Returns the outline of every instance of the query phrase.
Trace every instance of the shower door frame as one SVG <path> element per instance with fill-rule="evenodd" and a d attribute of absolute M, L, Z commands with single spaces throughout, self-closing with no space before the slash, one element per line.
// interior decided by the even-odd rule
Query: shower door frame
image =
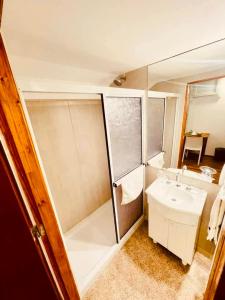
<path fill-rule="evenodd" d="M 108 97 L 126 98 L 140 98 L 141 104 L 141 162 L 140 166 L 136 167 L 135 169 L 139 167 L 144 164 L 144 157 L 145 153 L 144 149 L 145 131 L 144 123 L 145 91 L 143 90 L 127 89 L 115 88 L 113 89 L 105 90 L 102 95 L 102 100 L 103 112 L 105 128 L 107 145 L 108 163 L 109 163 L 110 179 L 111 186 L 114 217 L 116 229 L 116 233 L 117 243 L 120 243 L 120 241 L 125 240 L 129 233 L 134 228 L 140 224 L 141 224 L 144 219 L 144 190 L 145 186 L 143 184 L 142 198 L 143 196 L 142 210 L 142 214 L 129 229 L 124 235 L 123 237 L 120 237 L 119 224 L 117 209 L 117 206 L 115 188 L 113 178 L 113 165 L 111 147 L 111 140 L 109 131 L 109 127 L 107 118 L 104 104 L 104 100 Z M 145 168 L 143 168 L 143 176 L 145 180 Z M 121 177 L 127 176 L 126 174 Z M 129 173 L 133 171 L 132 169 Z"/>

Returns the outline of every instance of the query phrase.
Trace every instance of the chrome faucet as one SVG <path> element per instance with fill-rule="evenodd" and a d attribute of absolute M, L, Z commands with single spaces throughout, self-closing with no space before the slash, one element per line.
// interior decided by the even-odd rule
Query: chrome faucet
<path fill-rule="evenodd" d="M 176 183 L 177 181 L 176 186 L 179 187 L 181 186 L 180 181 L 180 177 L 182 176 L 183 178 L 184 172 L 186 169 L 187 171 L 187 167 L 188 166 L 184 165 L 181 170 L 181 173 L 180 170 L 176 173 Z"/>
<path fill-rule="evenodd" d="M 180 187 L 179 180 L 180 176 L 180 172 L 177 172 L 176 175 L 176 180 L 177 184 L 176 182 L 176 187 Z"/>
<path fill-rule="evenodd" d="M 182 177 L 184 175 L 184 171 L 187 170 L 187 166 L 185 164 L 182 168 Z"/>

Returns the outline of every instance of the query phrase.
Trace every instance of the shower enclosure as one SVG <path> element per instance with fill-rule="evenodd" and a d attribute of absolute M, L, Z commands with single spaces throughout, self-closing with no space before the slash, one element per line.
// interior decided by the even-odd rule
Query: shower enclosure
<path fill-rule="evenodd" d="M 121 205 L 121 198 L 122 192 L 121 185 L 116 186 L 117 180 L 122 180 L 131 172 L 142 165 L 142 103 L 143 91 L 121 92 L 89 94 L 65 93 L 24 93 L 28 120 L 39 157 L 62 233 L 70 262 L 80 293 L 84 292 L 90 282 L 108 259 L 113 255 L 124 236 L 143 215 L 143 192 L 132 202 L 126 205 Z"/>
<path fill-rule="evenodd" d="M 47 93 L 38 99 L 38 95 L 31 95 L 34 99 L 26 99 L 27 108 L 35 137 L 52 196 L 53 201 L 64 238 L 68 254 L 77 283 L 80 290 L 84 288 L 87 278 L 104 256 L 108 255 L 116 241 L 115 229 L 108 164 L 101 96 L 93 94 L 64 95 Z"/>

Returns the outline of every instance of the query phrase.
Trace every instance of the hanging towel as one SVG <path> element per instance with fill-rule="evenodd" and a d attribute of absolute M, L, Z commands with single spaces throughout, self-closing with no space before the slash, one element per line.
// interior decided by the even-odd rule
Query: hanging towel
<path fill-rule="evenodd" d="M 164 162 L 165 164 L 164 159 L 164 152 L 162 152 L 160 153 L 148 161 L 148 164 L 153 167 L 158 168 L 163 168 Z"/>
<path fill-rule="evenodd" d="M 140 166 L 140 167 L 136 169 L 124 177 L 124 178 L 121 185 L 122 187 L 122 200 L 121 204 L 124 205 L 129 203 L 136 199 L 140 194 L 143 189 L 143 166 Z"/>
<path fill-rule="evenodd" d="M 221 186 L 225 184 L 225 164 L 224 164 L 220 174 L 219 181 L 219 185 Z"/>
<path fill-rule="evenodd" d="M 223 185 L 220 190 L 213 204 L 210 215 L 210 219 L 208 227 L 208 233 L 207 240 L 211 240 L 210 241 L 214 240 L 214 243 L 217 244 L 219 231 L 222 223 L 225 211 L 225 186 Z"/>

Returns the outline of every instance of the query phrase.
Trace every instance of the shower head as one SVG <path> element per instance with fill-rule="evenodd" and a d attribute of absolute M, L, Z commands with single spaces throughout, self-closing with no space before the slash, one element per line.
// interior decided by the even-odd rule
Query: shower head
<path fill-rule="evenodd" d="M 126 81 L 126 75 L 124 74 L 122 75 L 121 75 L 112 82 L 117 86 L 121 86 L 123 83 L 124 82 Z"/>
<path fill-rule="evenodd" d="M 115 85 L 120 86 L 122 85 L 122 83 L 121 79 L 115 79 L 113 82 Z"/>

